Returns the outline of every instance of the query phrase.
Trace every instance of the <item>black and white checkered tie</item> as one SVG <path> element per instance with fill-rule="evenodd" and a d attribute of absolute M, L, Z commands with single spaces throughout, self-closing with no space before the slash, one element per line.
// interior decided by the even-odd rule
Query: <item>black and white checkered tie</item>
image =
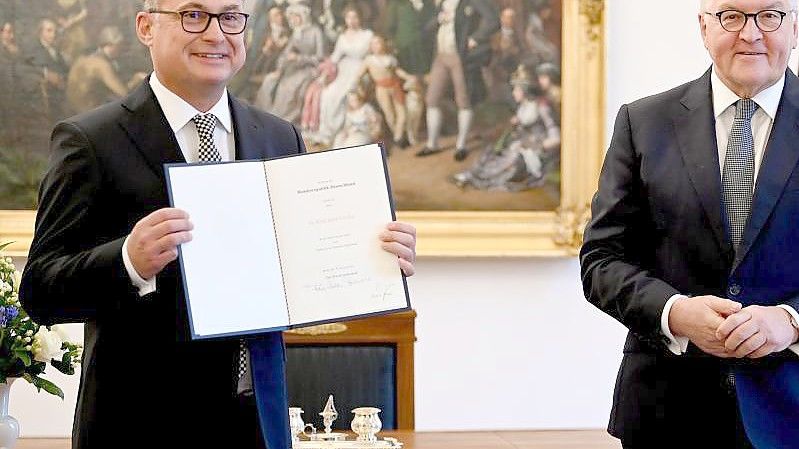
<path fill-rule="evenodd" d="M 239 342 L 238 372 L 237 379 L 239 382 L 247 373 L 247 359 L 248 353 L 246 348 L 245 339 L 240 339 Z"/>
<path fill-rule="evenodd" d="M 749 216 L 752 203 L 754 180 L 754 146 L 751 122 L 752 117 L 759 106 L 751 99 L 741 99 L 736 104 L 736 111 L 727 146 L 722 178 L 723 200 L 731 239 L 736 250 L 740 243 L 745 226 Z"/>
<path fill-rule="evenodd" d="M 197 114 L 192 119 L 196 126 L 199 138 L 198 162 L 221 162 L 221 156 L 214 143 L 213 135 L 216 124 L 216 116 L 210 114 Z"/>
<path fill-rule="evenodd" d="M 213 135 L 216 124 L 216 117 L 212 114 L 197 114 L 192 119 L 196 126 L 199 138 L 198 162 L 220 162 L 221 158 L 220 154 L 213 141 Z M 237 366 L 237 380 L 239 380 L 247 373 L 247 352 L 244 340 L 239 340 L 239 354 Z"/>

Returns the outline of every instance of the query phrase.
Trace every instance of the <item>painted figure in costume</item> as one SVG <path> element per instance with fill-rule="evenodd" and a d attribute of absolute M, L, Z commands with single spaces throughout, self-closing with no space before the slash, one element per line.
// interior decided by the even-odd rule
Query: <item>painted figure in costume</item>
<path fill-rule="evenodd" d="M 356 78 L 356 82 L 365 74 L 370 75 L 375 87 L 375 96 L 392 134 L 394 145 L 400 148 L 406 148 L 409 144 L 405 134 L 406 120 L 405 93 L 403 89 L 403 81 L 407 81 L 412 76 L 398 66 L 397 58 L 388 52 L 386 41 L 384 37 L 377 35 L 372 38 L 370 45 L 370 52 L 364 60 L 363 66 Z"/>
<path fill-rule="evenodd" d="M 380 138 L 381 132 L 381 119 L 380 114 L 376 111 L 372 105 L 365 101 L 364 94 L 360 91 L 356 89 L 348 93 L 346 98 L 347 102 L 347 110 L 345 114 L 345 120 L 342 128 L 337 135 L 334 142 L 334 147 L 344 147 L 362 145 L 375 142 Z"/>
<path fill-rule="evenodd" d="M 511 119 L 512 128 L 499 139 L 494 146 L 488 147 L 471 169 L 454 175 L 452 181 L 462 187 L 471 187 L 484 190 L 519 191 L 543 185 L 547 171 L 545 162 L 558 152 L 560 145 L 560 130 L 552 116 L 552 112 L 547 103 L 534 96 L 536 89 L 523 65 L 515 72 L 511 83 L 513 87 L 512 94 L 518 105 L 516 113 Z"/>
<path fill-rule="evenodd" d="M 304 4 L 291 4 L 285 11 L 292 29 L 292 36 L 276 64 L 278 68 L 266 76 L 256 96 L 254 105 L 288 121 L 298 122 L 300 118 L 304 93 L 307 87 L 315 75 L 317 64 L 324 58 L 324 40 L 321 29 L 310 21 L 310 8 Z"/>
<path fill-rule="evenodd" d="M 324 145 L 330 144 L 336 134 L 342 127 L 346 110 L 346 95 L 357 82 L 363 61 L 368 52 L 373 33 L 370 29 L 362 28 L 359 11 L 353 7 L 347 7 L 344 11 L 345 29 L 338 37 L 334 50 L 329 59 L 336 64 L 337 72 L 336 79 L 324 88 L 321 94 L 319 129 L 315 135 L 308 136 L 313 140 Z"/>
<path fill-rule="evenodd" d="M 490 38 L 499 27 L 498 14 L 492 2 L 485 0 L 444 0 L 440 3 L 438 12 L 428 25 L 427 30 L 432 32 L 436 46 L 426 99 L 427 109 L 427 125 L 428 137 L 426 146 L 415 155 L 422 157 L 432 155 L 442 150 L 438 145 L 438 139 L 443 123 L 443 114 L 440 103 L 445 94 L 447 86 L 451 81 L 455 92 L 455 99 L 458 110 L 457 117 L 458 129 L 454 156 L 457 161 L 465 159 L 468 153 L 466 142 L 474 115 L 473 106 L 483 100 L 486 94 L 482 76 L 482 68 L 491 58 Z"/>

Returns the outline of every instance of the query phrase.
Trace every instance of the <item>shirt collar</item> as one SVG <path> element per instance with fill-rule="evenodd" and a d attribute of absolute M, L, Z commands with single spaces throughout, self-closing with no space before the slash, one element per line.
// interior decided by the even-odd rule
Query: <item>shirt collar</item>
<path fill-rule="evenodd" d="M 717 119 L 728 108 L 740 99 L 737 95 L 728 88 L 717 75 L 715 65 L 712 70 L 711 79 L 711 83 L 713 99 L 714 115 Z M 760 92 L 751 99 L 774 121 L 784 87 L 785 75 L 783 75 L 776 83 Z"/>
<path fill-rule="evenodd" d="M 204 113 L 195 108 L 163 85 L 158 79 L 154 71 L 150 76 L 149 83 L 173 132 L 176 133 L 184 127 L 195 115 Z M 226 88 L 220 99 L 207 113 L 214 114 L 227 133 L 232 133 L 232 120 L 228 100 L 228 93 Z"/>

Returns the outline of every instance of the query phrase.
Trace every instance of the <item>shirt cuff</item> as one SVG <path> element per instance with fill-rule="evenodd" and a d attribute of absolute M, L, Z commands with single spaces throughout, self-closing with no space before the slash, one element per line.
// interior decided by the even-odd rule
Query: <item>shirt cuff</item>
<path fill-rule="evenodd" d="M 675 294 L 668 300 L 662 312 L 661 319 L 661 331 L 664 336 L 666 336 L 669 341 L 667 346 L 670 351 L 676 355 L 681 355 L 685 353 L 690 339 L 686 337 L 675 337 L 672 333 L 669 327 L 669 313 L 675 301 L 679 299 L 687 298 L 687 296 L 679 294 Z"/>
<path fill-rule="evenodd" d="M 128 244 L 128 238 L 126 237 L 123 243 L 122 252 L 123 263 L 130 278 L 132 285 L 138 289 L 139 296 L 144 296 L 155 291 L 156 291 L 156 275 L 147 280 L 143 279 L 136 271 L 131 261 L 127 250 Z"/>
<path fill-rule="evenodd" d="M 799 314 L 793 307 L 786 305 L 778 305 L 778 307 L 782 308 L 792 315 L 795 321 L 799 322 Z M 799 355 L 799 342 L 789 346 L 788 349 Z"/>

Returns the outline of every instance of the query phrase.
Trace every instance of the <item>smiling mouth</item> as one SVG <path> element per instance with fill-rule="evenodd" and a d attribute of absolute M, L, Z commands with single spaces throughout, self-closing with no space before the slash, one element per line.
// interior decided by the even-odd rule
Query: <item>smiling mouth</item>
<path fill-rule="evenodd" d="M 740 52 L 738 53 L 739 55 L 754 56 L 761 55 L 765 55 L 765 53 L 761 52 Z"/>
<path fill-rule="evenodd" d="M 195 53 L 195 55 L 202 58 L 213 59 L 222 59 L 226 57 L 226 55 L 217 53 Z"/>

